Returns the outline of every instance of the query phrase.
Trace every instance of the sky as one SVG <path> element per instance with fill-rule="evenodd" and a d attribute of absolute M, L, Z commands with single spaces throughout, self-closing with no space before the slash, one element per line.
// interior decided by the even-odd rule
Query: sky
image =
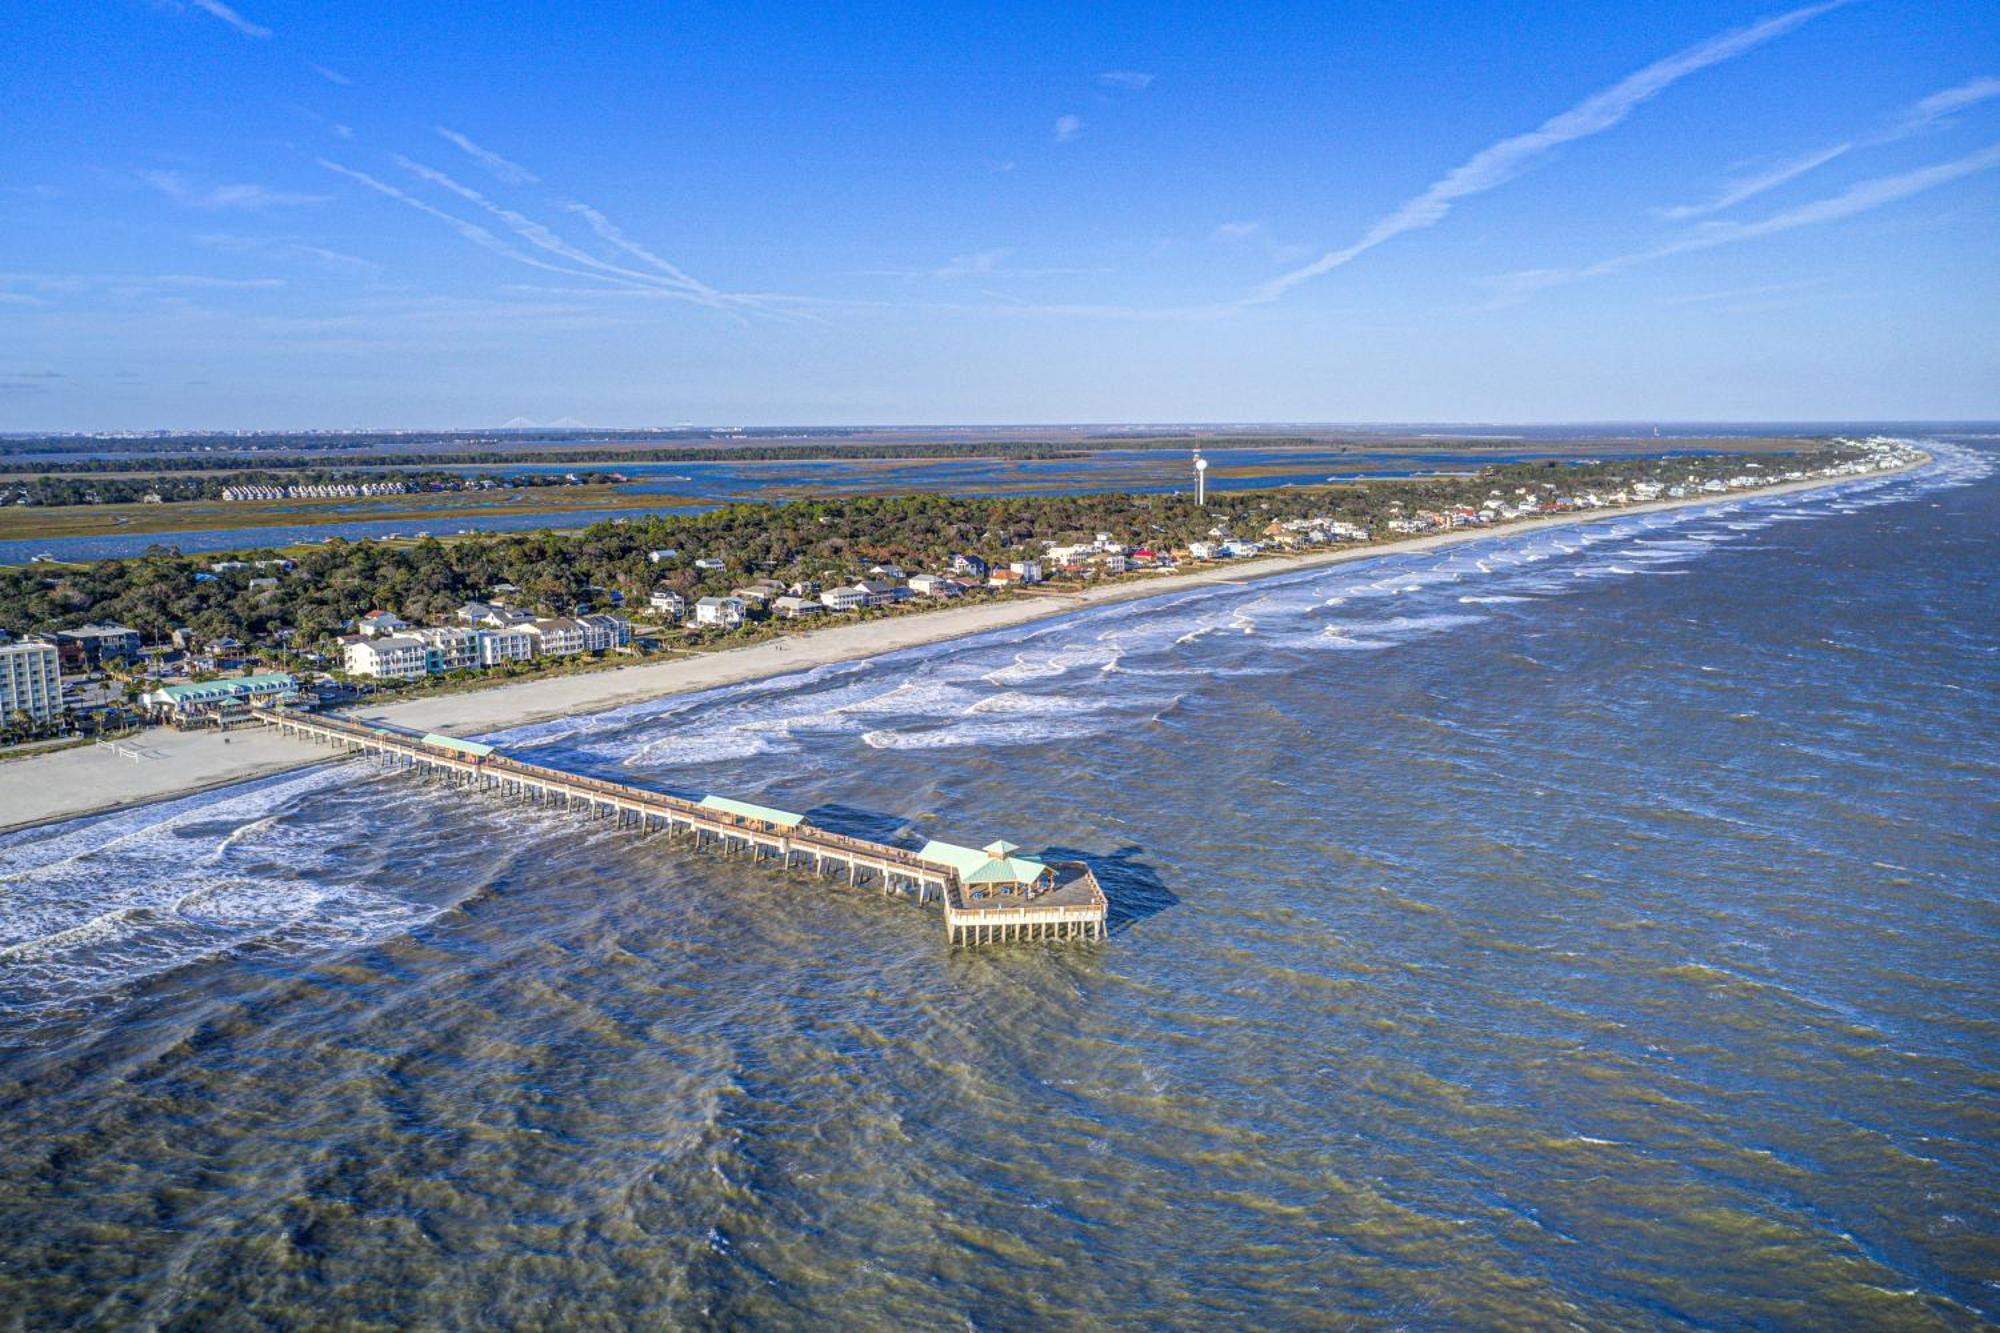
<path fill-rule="evenodd" d="M 474 427 L 571 421 L 602 426 L 1134 422 L 1520 422 L 2000 418 L 2000 11 L 1988 0 L 1852 0 L 1830 3 L 1418 0 L 1224 5 L 529 4 L 334 6 L 286 0 L 100 0 L 12 8 L 0 31 L 0 431 Z"/>

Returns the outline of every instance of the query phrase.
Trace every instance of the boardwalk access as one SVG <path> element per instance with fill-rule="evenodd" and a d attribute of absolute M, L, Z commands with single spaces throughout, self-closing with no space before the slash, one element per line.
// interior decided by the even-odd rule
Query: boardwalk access
<path fill-rule="evenodd" d="M 824 878 L 845 875 L 848 885 L 879 883 L 882 892 L 942 906 L 948 939 L 954 945 L 974 946 L 1017 940 L 1104 940 L 1108 902 L 1093 872 L 1082 862 L 1043 863 L 998 857 L 1008 865 L 1028 864 L 1043 872 L 1030 879 L 997 880 L 906 849 L 817 828 L 798 815 L 712 795 L 700 802 L 515 759 L 488 745 L 435 733 L 419 736 L 344 718 L 258 705 L 253 715 L 283 733 L 372 758 L 385 765 L 443 778 L 461 786 L 601 819 L 640 831 L 690 836 L 690 846 L 747 852 L 753 857 Z"/>

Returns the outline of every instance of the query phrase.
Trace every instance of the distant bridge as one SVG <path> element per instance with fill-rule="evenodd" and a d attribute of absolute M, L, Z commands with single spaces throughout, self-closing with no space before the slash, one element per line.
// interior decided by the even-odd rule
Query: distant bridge
<path fill-rule="evenodd" d="M 1103 940 L 1109 903 L 1089 866 L 1079 862 L 1053 863 L 1037 882 L 967 886 L 954 868 L 909 850 L 814 827 L 795 814 L 715 797 L 700 802 L 527 762 L 501 754 L 491 746 L 434 733 L 422 737 L 344 718 L 258 705 L 253 715 L 283 733 L 374 758 L 385 765 L 443 778 L 469 788 L 506 795 L 646 832 L 690 835 L 693 846 L 740 852 L 825 878 L 845 875 L 850 886 L 877 880 L 883 892 L 913 897 L 919 905 L 935 900 L 943 904 L 948 937 L 953 944 L 974 945 L 1014 940 Z"/>

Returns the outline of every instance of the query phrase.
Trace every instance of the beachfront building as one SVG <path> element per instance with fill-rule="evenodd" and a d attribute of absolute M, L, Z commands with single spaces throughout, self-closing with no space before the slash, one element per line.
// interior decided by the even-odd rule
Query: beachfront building
<path fill-rule="evenodd" d="M 426 669 L 428 674 L 441 674 L 452 671 L 478 669 L 480 665 L 479 631 L 470 627 L 444 626 L 417 629 L 410 635 L 426 645 Z"/>
<path fill-rule="evenodd" d="M 416 637 L 355 635 L 342 638 L 343 668 L 348 675 L 382 679 L 407 680 L 421 679 L 429 674 L 429 644 Z"/>
<path fill-rule="evenodd" d="M 24 642 L 0 645 L 0 721 L 10 720 L 19 713 L 39 724 L 52 723 L 63 710 L 60 654 L 52 643 Z"/>
<path fill-rule="evenodd" d="M 746 606 L 743 598 L 734 596 L 712 597 L 699 598 L 694 609 L 694 623 L 699 626 L 735 628 L 743 623 Z"/>
<path fill-rule="evenodd" d="M 632 640 L 632 627 L 629 619 L 613 614 L 599 612 L 576 617 L 585 632 L 585 651 L 603 651 L 629 646 Z"/>
<path fill-rule="evenodd" d="M 1023 560 L 1009 563 L 1008 569 L 1024 585 L 1036 584 L 1043 580 L 1043 568 L 1040 560 Z"/>
<path fill-rule="evenodd" d="M 296 697 L 298 690 L 296 679 L 288 673 L 263 673 L 230 679 L 163 686 L 142 696 L 141 703 L 158 720 L 180 727 L 218 725 L 248 718 L 251 703 L 280 703 Z"/>
<path fill-rule="evenodd" d="M 1066 545 L 1050 544 L 1044 554 L 1048 562 L 1058 567 L 1067 567 L 1080 565 L 1088 558 L 1098 553 L 1099 549 L 1095 544 L 1083 543 Z"/>
<path fill-rule="evenodd" d="M 951 572 L 957 575 L 982 580 L 986 578 L 990 571 L 988 562 L 976 555 L 968 554 L 954 554 L 950 561 Z"/>
<path fill-rule="evenodd" d="M 94 667 L 107 660 L 137 658 L 142 643 L 138 631 L 121 625 L 105 623 L 91 623 L 73 629 L 56 631 L 51 637 L 58 644 L 72 644 L 77 647 L 85 664 Z"/>
<path fill-rule="evenodd" d="M 585 629 L 577 620 L 566 618 L 548 618 L 534 620 L 523 627 L 536 643 L 536 655 L 545 657 L 575 655 L 584 652 L 587 638 Z"/>
<path fill-rule="evenodd" d="M 531 660 L 535 655 L 535 637 L 519 626 L 510 626 L 505 628 L 482 627 L 476 630 L 477 640 L 478 666 L 483 669 L 499 665 L 505 662 Z"/>
<path fill-rule="evenodd" d="M 950 577 L 926 573 L 917 575 L 909 579 L 909 589 L 920 595 L 941 598 L 953 598 L 961 595 L 964 590 L 962 585 Z"/>
<path fill-rule="evenodd" d="M 820 601 L 829 611 L 846 612 L 858 610 L 866 604 L 867 590 L 859 585 L 844 585 L 826 589 L 820 593 Z"/>
<path fill-rule="evenodd" d="M 651 610 L 669 620 L 678 621 L 686 615 L 687 605 L 686 599 L 679 592 L 665 588 L 657 588 L 650 594 L 648 603 Z"/>
<path fill-rule="evenodd" d="M 863 591 L 863 605 L 869 607 L 889 605 L 901 600 L 908 593 L 904 588 L 883 578 L 871 577 L 862 579 L 856 586 Z"/>
<path fill-rule="evenodd" d="M 780 618 L 795 620 L 826 613 L 827 608 L 821 601 L 797 595 L 788 594 L 774 599 L 772 606 L 774 614 Z"/>

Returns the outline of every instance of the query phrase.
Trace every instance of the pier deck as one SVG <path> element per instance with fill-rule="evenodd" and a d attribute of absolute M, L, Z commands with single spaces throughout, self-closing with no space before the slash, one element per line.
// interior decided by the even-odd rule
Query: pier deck
<path fill-rule="evenodd" d="M 823 878 L 844 875 L 851 886 L 877 881 L 883 892 L 943 903 L 949 941 L 968 946 L 1014 940 L 1104 939 L 1107 901 L 1091 870 L 1080 862 L 1057 863 L 1050 888 L 966 888 L 953 868 L 906 849 L 813 827 L 800 816 L 713 796 L 701 802 L 514 759 L 489 746 L 435 733 L 419 736 L 344 718 L 258 705 L 253 715 L 280 731 L 473 788 L 616 822 L 641 832 L 690 835 L 694 845 L 748 853 Z"/>

